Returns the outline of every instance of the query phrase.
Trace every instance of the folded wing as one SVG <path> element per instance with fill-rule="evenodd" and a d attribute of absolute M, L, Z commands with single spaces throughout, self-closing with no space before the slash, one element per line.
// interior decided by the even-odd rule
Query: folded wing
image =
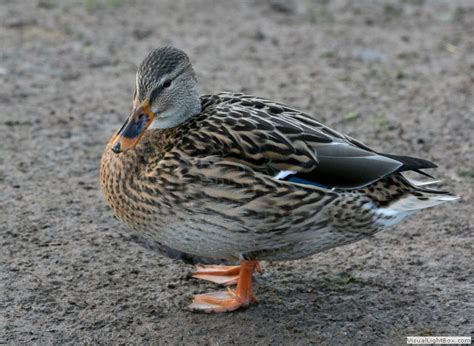
<path fill-rule="evenodd" d="M 404 171 L 436 167 L 433 163 L 426 160 L 410 157 L 378 153 L 356 140 L 337 132 L 299 111 L 278 103 L 259 98 L 237 94 L 224 93 L 203 99 L 204 110 L 203 116 L 195 120 L 200 128 L 198 132 L 190 131 L 186 140 L 190 143 L 212 143 L 201 148 L 194 148 L 202 154 L 218 154 L 227 159 L 249 166 L 255 170 L 280 179 L 294 182 L 328 187 L 349 189 L 363 187 L 391 174 Z M 200 135 L 195 140 L 191 137 Z M 203 136 L 208 137 L 203 142 Z"/>

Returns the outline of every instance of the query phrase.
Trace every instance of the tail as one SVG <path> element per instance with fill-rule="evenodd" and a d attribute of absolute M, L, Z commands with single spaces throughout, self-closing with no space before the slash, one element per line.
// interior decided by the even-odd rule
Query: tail
<path fill-rule="evenodd" d="M 394 200 L 387 205 L 376 209 L 376 213 L 380 216 L 379 222 L 383 223 L 384 226 L 391 226 L 398 223 L 419 210 L 432 207 L 440 204 L 446 202 L 457 200 L 459 197 L 448 192 L 427 188 L 426 186 L 438 183 L 439 181 L 435 180 L 425 181 L 419 181 L 406 178 L 399 174 L 398 176 L 407 188 L 407 193 L 403 194 L 400 198 Z"/>
<path fill-rule="evenodd" d="M 415 189 L 416 191 L 390 205 L 391 208 L 402 211 L 415 211 L 421 209 L 432 207 L 445 202 L 457 200 L 459 197 L 448 192 L 434 189 L 426 188 L 425 186 L 436 184 L 440 182 L 439 180 L 419 181 L 403 177 L 403 179 Z"/>
<path fill-rule="evenodd" d="M 432 179 L 435 179 L 431 175 L 421 170 L 424 169 L 437 168 L 437 165 L 430 161 L 423 159 L 407 156 L 396 155 L 388 154 L 380 154 L 382 155 L 398 161 L 403 164 L 397 169 L 396 173 L 399 173 L 407 171 L 413 171 Z M 434 181 L 426 183 L 429 184 L 435 183 L 439 181 Z"/>

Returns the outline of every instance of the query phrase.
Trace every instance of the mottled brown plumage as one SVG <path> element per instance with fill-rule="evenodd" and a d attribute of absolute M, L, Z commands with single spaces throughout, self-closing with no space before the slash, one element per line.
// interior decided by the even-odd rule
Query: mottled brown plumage
<path fill-rule="evenodd" d="M 190 255 L 233 260 L 294 260 L 368 237 L 388 226 L 394 225 L 415 211 L 455 198 L 449 194 L 424 188 L 403 177 L 401 172 L 434 167 L 429 161 L 400 156 L 379 154 L 364 145 L 325 126 L 304 113 L 275 102 L 256 97 L 230 93 L 202 96 L 198 106 L 184 107 L 168 101 L 173 90 L 165 91 L 169 86 L 178 90 L 179 81 L 162 84 L 174 73 L 176 80 L 189 72 L 186 82 L 195 79 L 190 64 L 168 61 L 183 55 L 169 49 L 154 51 L 144 62 L 139 71 L 149 71 L 146 77 L 138 75 L 136 103 L 143 102 L 139 111 L 159 120 L 161 112 L 153 112 L 153 108 L 169 113 L 168 107 L 174 107 L 176 113 L 192 108 L 196 114 L 176 114 L 181 121 L 170 128 L 145 130 L 140 113 L 135 113 L 106 147 L 101 161 L 101 184 L 108 202 L 117 216 L 135 230 L 168 247 Z M 224 308 L 209 297 L 202 298 L 195 307 L 209 311 L 224 311 L 247 305 L 252 301 L 249 293 L 244 302 Z M 205 308 L 198 304 L 211 304 L 212 308 Z M 160 66 L 159 59 L 169 59 Z M 168 116 L 160 123 L 168 124 Z M 248 292 L 241 287 L 238 292 Z M 180 72 L 173 71 L 174 65 Z"/>

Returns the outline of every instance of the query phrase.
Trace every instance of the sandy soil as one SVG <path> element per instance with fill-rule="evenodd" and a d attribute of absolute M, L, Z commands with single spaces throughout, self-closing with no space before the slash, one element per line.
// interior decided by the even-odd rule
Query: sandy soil
<path fill-rule="evenodd" d="M 474 4 L 471 0 L 403 1 L 238 1 L 26 0 L 3 0 L 0 4 L 0 180 L 1 184 L 0 203 L 0 343 L 139 343 L 156 342 L 204 344 L 266 343 L 404 343 L 407 335 L 472 335 L 474 328 L 472 242 L 474 187 L 474 95 Z M 187 279 L 192 266 L 157 255 L 153 245 L 133 234 L 113 217 L 98 188 L 98 164 L 106 141 L 124 120 L 130 109 L 136 66 L 150 49 L 170 43 L 187 51 L 194 62 L 203 92 L 242 91 L 281 101 L 314 114 L 318 118 L 382 151 L 426 157 L 440 164 L 435 175 L 443 180 L 442 186 L 461 195 L 461 200 L 423 213 L 395 229 L 365 241 L 329 251 L 299 262 L 266 264 L 266 272 L 255 279 L 261 303 L 245 311 L 224 315 L 191 314 L 184 309 L 193 294 L 216 289 L 213 285 Z"/>

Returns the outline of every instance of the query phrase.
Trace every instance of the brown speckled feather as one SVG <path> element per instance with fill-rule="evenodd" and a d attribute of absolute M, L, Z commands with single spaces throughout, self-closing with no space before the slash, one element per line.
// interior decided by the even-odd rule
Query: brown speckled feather
<path fill-rule="evenodd" d="M 243 258 L 281 260 L 301 258 L 337 246 L 359 240 L 397 222 L 417 209 L 425 207 L 422 201 L 431 201 L 433 205 L 442 200 L 436 191 L 421 190 L 400 175 L 399 171 L 411 169 L 406 160 L 383 156 L 357 142 L 330 129 L 300 112 L 280 104 L 254 97 L 237 94 L 225 93 L 202 97 L 202 112 L 179 126 L 166 130 L 148 130 L 143 139 L 135 148 L 117 155 L 107 147 L 101 162 L 101 183 L 108 201 L 117 216 L 136 230 L 173 249 L 193 255 L 227 259 Z M 418 160 L 416 169 L 430 166 L 427 161 Z M 417 204 L 410 207 L 401 202 L 406 201 Z"/>

